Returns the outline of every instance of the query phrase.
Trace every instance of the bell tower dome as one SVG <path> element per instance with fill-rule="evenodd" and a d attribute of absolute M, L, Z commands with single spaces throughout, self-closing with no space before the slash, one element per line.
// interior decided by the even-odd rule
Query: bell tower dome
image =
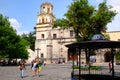
<path fill-rule="evenodd" d="M 44 2 L 40 7 L 40 12 L 43 13 L 53 13 L 53 5 L 52 4 L 48 2 Z"/>
<path fill-rule="evenodd" d="M 40 12 L 37 16 L 37 25 L 46 24 L 52 24 L 53 22 L 53 20 L 54 22 L 56 18 L 55 17 L 53 14 L 53 5 L 52 4 L 48 2 L 45 2 L 41 4 L 40 8 Z M 36 25 L 36 27 L 37 27 L 37 26 Z"/>

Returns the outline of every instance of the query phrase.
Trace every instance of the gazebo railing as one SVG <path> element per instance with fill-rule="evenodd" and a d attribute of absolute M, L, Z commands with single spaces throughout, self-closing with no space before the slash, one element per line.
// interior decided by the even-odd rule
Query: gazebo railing
<path fill-rule="evenodd" d="M 74 73 L 73 76 L 76 80 L 85 80 L 81 78 L 81 79 L 79 79 L 81 75 L 82 76 L 82 75 L 104 75 L 104 76 L 112 76 L 112 72 L 109 72 L 109 67 L 108 66 L 103 66 L 103 65 L 100 66 L 101 65 L 97 66 L 99 68 L 94 70 L 94 69 L 90 69 L 90 71 L 89 71 L 88 67 L 87 68 L 83 68 L 80 70 L 81 72 L 80 72 L 81 74 L 79 75 L 79 68 L 78 69 L 74 69 Z M 120 69 L 119 68 L 120 68 L 120 66 L 119 65 L 116 65 L 114 66 L 115 69 L 114 70 L 115 72 L 114 76 L 119 77 L 120 76 Z M 77 75 L 77 76 L 76 76 Z M 78 75 L 79 75 L 79 76 Z"/>

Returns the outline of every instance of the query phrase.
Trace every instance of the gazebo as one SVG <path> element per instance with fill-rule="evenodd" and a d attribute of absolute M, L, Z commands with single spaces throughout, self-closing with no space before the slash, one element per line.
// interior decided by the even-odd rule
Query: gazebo
<path fill-rule="evenodd" d="M 89 72 L 88 74 L 84 74 L 82 73 L 81 75 L 81 63 L 78 64 L 79 67 L 78 68 L 79 72 L 78 70 L 78 74 L 74 74 L 74 67 L 72 73 L 72 75 L 71 73 L 72 78 L 78 78 L 74 80 L 117 80 L 115 79 L 120 80 L 120 77 L 116 76 L 115 77 L 114 66 L 114 57 L 116 48 L 120 48 L 120 41 L 116 41 L 104 40 L 102 36 L 97 34 L 98 35 L 95 35 L 91 41 L 83 41 L 70 44 L 66 45 L 66 48 L 67 46 L 69 50 L 70 48 L 70 52 L 73 56 L 75 54 L 76 50 L 76 48 L 79 49 L 78 56 L 79 56 L 78 58 L 80 62 L 81 60 L 81 56 L 80 58 L 81 54 L 81 50 L 83 49 L 87 49 L 88 51 L 89 56 L 90 58 L 91 50 L 92 49 L 100 49 L 109 48 L 111 52 L 112 69 L 112 73 L 111 75 L 107 75 L 106 73 L 106 75 L 98 74 L 91 74 L 90 71 L 90 65 L 88 70 Z M 74 65 L 74 58 L 73 60 L 73 67 Z"/>

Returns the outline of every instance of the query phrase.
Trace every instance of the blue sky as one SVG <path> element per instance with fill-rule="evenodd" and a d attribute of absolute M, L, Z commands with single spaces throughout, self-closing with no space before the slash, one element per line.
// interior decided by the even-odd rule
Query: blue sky
<path fill-rule="evenodd" d="M 29 33 L 30 31 L 34 31 L 34 28 L 36 24 L 37 18 L 37 13 L 40 12 L 40 6 L 43 2 L 47 1 L 51 3 L 54 7 L 53 12 L 57 19 L 58 18 L 63 18 L 64 13 L 66 13 L 68 8 L 66 7 L 71 4 L 72 0 L 1 0 L 0 3 L 0 13 L 4 15 L 5 16 L 9 17 L 9 19 L 11 23 L 12 26 L 16 29 L 18 34 L 22 34 L 23 32 L 25 33 Z M 107 3 L 108 5 L 112 5 L 114 10 L 116 10 L 119 14 L 117 14 L 113 21 L 111 21 L 113 22 L 107 25 L 108 27 L 108 31 L 120 31 L 120 22 L 119 24 L 120 19 L 120 0 L 108 0 Z M 89 0 L 90 4 L 94 6 L 98 6 L 99 3 L 103 1 L 101 0 Z"/>

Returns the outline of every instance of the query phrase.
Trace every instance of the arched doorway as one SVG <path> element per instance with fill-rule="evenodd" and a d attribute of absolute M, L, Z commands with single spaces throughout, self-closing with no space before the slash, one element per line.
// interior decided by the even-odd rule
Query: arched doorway
<path fill-rule="evenodd" d="M 104 58 L 105 62 L 109 62 L 111 59 L 111 53 L 112 52 L 108 51 L 104 54 Z"/>

